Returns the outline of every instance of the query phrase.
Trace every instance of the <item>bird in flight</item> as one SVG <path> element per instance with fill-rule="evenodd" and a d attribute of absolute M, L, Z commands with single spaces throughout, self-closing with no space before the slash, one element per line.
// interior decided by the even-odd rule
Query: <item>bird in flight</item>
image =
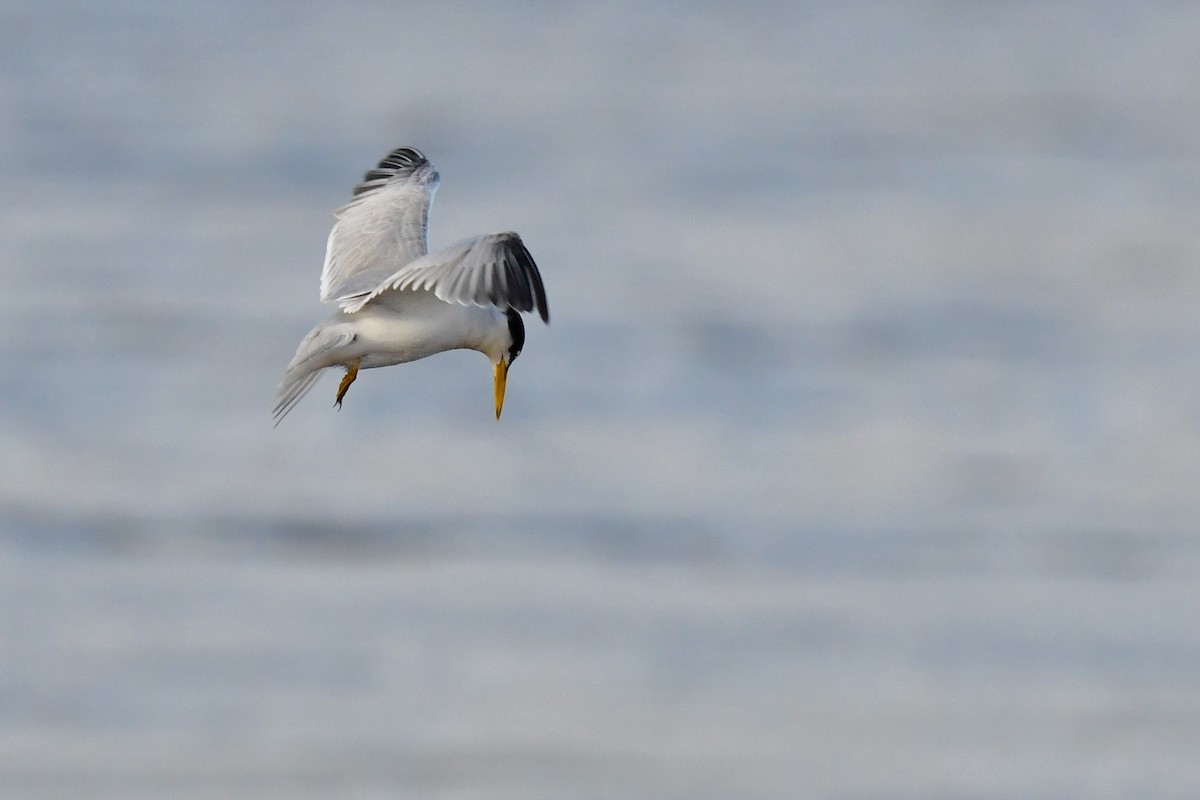
<path fill-rule="evenodd" d="M 501 414 L 508 370 L 524 346 L 525 330 L 520 312 L 536 311 L 548 325 L 549 313 L 542 279 L 533 258 L 515 232 L 492 233 L 464 239 L 430 254 L 427 239 L 428 211 L 441 178 L 431 162 L 417 149 L 403 146 L 390 152 L 354 189 L 352 201 L 335 212 L 337 220 L 330 232 L 320 286 L 320 300 L 339 305 L 339 310 L 312 329 L 301 342 L 278 387 L 272 407 L 276 425 L 293 409 L 327 368 L 342 367 L 345 371 L 334 402 L 338 408 L 360 370 L 409 362 L 454 349 L 474 349 L 486 354 L 494 366 L 495 417 Z"/>

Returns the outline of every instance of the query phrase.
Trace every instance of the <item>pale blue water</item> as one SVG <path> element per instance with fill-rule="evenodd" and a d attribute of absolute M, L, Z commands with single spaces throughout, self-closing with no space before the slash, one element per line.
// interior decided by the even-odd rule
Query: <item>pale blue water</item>
<path fill-rule="evenodd" d="M 33 798 L 304 797 L 990 798 L 1191 798 L 1200 795 L 1200 488 L 1200 91 L 1200 11 L 1186 4 L 1062 2 L 1032 4 L 916 3 L 486 4 L 7 3 L 0 11 L 0 796 Z M 268 401 L 299 338 L 324 313 L 315 296 L 330 216 L 365 169 L 398 144 L 421 146 L 444 176 L 431 221 L 433 245 L 485 230 L 520 230 L 547 279 L 553 325 L 532 322 L 501 422 L 492 420 L 487 361 L 468 352 L 362 375 L 337 413 L 328 381 L 273 430 Z"/>

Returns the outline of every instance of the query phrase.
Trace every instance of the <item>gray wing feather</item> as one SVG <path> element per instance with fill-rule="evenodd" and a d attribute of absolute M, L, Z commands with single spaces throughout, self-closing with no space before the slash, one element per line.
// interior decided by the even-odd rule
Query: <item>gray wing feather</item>
<path fill-rule="evenodd" d="M 410 291 L 431 291 L 442 301 L 465 305 L 488 306 L 525 312 L 537 311 L 544 322 L 548 322 L 549 314 L 543 282 L 532 256 L 516 233 L 504 232 L 484 235 L 462 240 L 433 253 L 425 254 L 391 274 L 372 288 L 354 296 L 343 295 L 340 299 L 344 312 L 353 313 L 378 297 L 382 303 L 389 292 Z"/>
<path fill-rule="evenodd" d="M 353 191 L 354 199 L 336 212 L 337 220 L 328 238 L 326 257 L 320 283 L 320 298 L 324 302 L 338 301 L 372 289 L 402 266 L 427 253 L 427 230 L 429 209 L 440 179 L 432 164 L 416 149 L 405 147 L 392 151 L 373 169 L 367 172 Z"/>

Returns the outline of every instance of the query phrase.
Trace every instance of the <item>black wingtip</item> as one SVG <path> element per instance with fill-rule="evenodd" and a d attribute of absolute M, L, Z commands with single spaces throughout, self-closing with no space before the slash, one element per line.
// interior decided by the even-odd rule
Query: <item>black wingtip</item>
<path fill-rule="evenodd" d="M 403 146 L 393 150 L 381 160 L 378 166 L 379 169 L 400 169 L 406 167 L 414 168 L 428 161 L 423 153 L 414 147 Z"/>
<path fill-rule="evenodd" d="M 377 166 L 365 173 L 363 179 L 354 189 L 353 193 L 355 197 L 379 187 L 384 182 L 396 177 L 407 177 L 430 163 L 428 159 L 416 148 L 405 146 L 393 150 L 380 160 Z"/>
<path fill-rule="evenodd" d="M 543 322 L 548 325 L 550 317 L 545 291 L 540 274 L 531 259 L 529 274 L 530 282 L 533 293 L 534 306 Z"/>
<path fill-rule="evenodd" d="M 524 310 L 537 310 L 540 317 L 545 324 L 549 324 L 549 311 L 544 286 L 537 266 L 531 254 L 521 239 L 519 235 L 514 232 L 507 232 L 503 235 L 509 238 L 516 265 L 521 276 L 525 278 L 532 295 L 527 306 Z"/>

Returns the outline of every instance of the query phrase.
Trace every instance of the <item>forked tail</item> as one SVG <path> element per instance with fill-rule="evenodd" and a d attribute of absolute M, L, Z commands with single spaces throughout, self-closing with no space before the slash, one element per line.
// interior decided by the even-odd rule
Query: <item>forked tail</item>
<path fill-rule="evenodd" d="M 282 420 L 309 391 L 326 368 L 335 365 L 329 358 L 332 352 L 354 340 L 353 334 L 329 328 L 322 324 L 316 327 L 302 340 L 277 389 L 273 403 L 273 416 L 276 427 Z"/>

